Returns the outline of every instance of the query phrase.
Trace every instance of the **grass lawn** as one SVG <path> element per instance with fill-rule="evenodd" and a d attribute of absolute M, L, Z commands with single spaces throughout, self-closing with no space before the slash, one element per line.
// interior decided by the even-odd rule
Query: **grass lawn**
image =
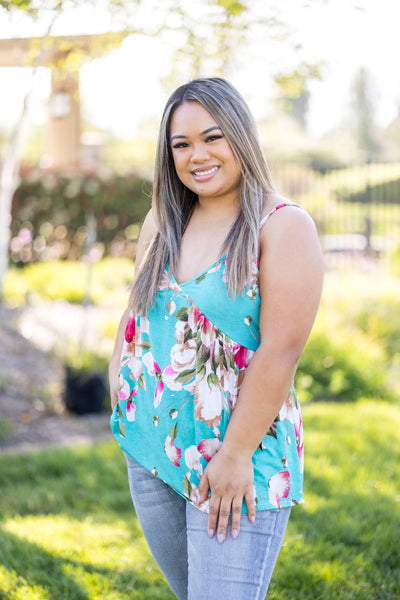
<path fill-rule="evenodd" d="M 131 506 L 123 458 L 115 443 L 100 444 L 92 448 L 61 449 L 49 452 L 0 458 L 0 598 L 10 600 L 135 600 L 170 599 L 174 598 L 149 554 Z M 400 408 L 395 404 L 369 400 L 350 404 L 307 404 L 304 409 L 306 442 L 306 504 L 293 510 L 284 546 L 280 555 L 268 597 L 275 600 L 389 600 L 400 599 L 400 448 L 398 442 L 400 423 Z"/>

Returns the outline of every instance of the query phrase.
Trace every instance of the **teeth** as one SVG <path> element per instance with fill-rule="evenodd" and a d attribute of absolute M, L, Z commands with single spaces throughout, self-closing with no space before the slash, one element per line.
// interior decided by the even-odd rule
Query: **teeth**
<path fill-rule="evenodd" d="M 214 167 L 208 170 L 198 171 L 194 171 L 194 174 L 198 176 L 211 174 L 212 173 L 216 172 L 218 169 L 218 167 Z"/>

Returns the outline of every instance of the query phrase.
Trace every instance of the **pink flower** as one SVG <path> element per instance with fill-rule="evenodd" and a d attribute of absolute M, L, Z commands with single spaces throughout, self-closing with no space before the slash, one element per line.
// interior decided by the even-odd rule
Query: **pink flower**
<path fill-rule="evenodd" d="M 127 412 L 126 414 L 128 422 L 129 421 L 135 421 L 135 413 L 136 409 L 135 405 L 132 400 L 128 400 L 126 408 Z"/>
<path fill-rule="evenodd" d="M 234 354 L 235 358 L 234 359 L 235 363 L 239 369 L 244 369 L 247 365 L 247 348 L 238 344 L 237 344 L 234 349 Z"/>
<path fill-rule="evenodd" d="M 164 450 L 172 464 L 176 466 L 180 466 L 181 450 L 175 446 L 173 441 L 170 435 L 168 435 L 165 441 Z"/>
<path fill-rule="evenodd" d="M 125 340 L 127 343 L 131 343 L 135 335 L 135 327 L 136 329 L 135 317 L 130 317 L 127 323 L 127 325 L 125 331 Z"/>
<path fill-rule="evenodd" d="M 288 471 L 280 471 L 273 476 L 268 482 L 269 492 L 269 499 L 271 504 L 278 507 L 282 498 L 287 498 L 289 493 L 290 487 L 290 475 Z"/>
<path fill-rule="evenodd" d="M 207 461 L 210 461 L 212 457 L 216 454 L 222 444 L 222 442 L 217 438 L 210 439 L 203 439 L 197 447 L 199 451 Z"/>
<path fill-rule="evenodd" d="M 150 375 L 154 375 L 157 373 L 161 373 L 161 370 L 159 366 L 155 361 L 151 352 L 148 352 L 143 355 L 142 361 L 145 365 L 147 368 Z"/>
<path fill-rule="evenodd" d="M 162 373 L 162 379 L 164 383 L 168 388 L 172 390 L 179 391 L 182 389 L 182 384 L 176 380 L 177 375 L 178 377 L 178 372 L 175 371 L 169 363 L 164 369 Z"/>
<path fill-rule="evenodd" d="M 130 392 L 130 387 L 129 382 L 125 380 L 122 374 L 120 372 L 119 377 L 119 384 L 118 399 L 121 400 L 126 400 L 129 398 Z"/>
<path fill-rule="evenodd" d="M 156 389 L 154 399 L 154 406 L 155 408 L 159 406 L 162 397 L 164 385 L 162 381 L 159 381 L 156 387 Z"/>

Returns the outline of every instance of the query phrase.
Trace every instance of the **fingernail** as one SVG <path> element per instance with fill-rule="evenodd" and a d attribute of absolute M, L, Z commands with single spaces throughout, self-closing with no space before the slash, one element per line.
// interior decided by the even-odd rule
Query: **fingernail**
<path fill-rule="evenodd" d="M 209 537 L 212 538 L 214 534 L 214 530 L 213 529 L 209 529 L 208 532 Z"/>
<path fill-rule="evenodd" d="M 232 536 L 235 540 L 236 539 L 239 533 L 237 529 L 233 529 L 232 532 Z"/>
<path fill-rule="evenodd" d="M 249 518 L 252 523 L 254 524 L 255 522 L 255 515 L 251 515 Z"/>
<path fill-rule="evenodd" d="M 222 543 L 224 541 L 225 537 L 225 535 L 223 534 L 219 534 L 217 538 L 219 543 Z"/>

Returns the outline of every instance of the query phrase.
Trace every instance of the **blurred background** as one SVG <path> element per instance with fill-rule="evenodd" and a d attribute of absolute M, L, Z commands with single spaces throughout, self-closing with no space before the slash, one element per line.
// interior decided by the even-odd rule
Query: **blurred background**
<path fill-rule="evenodd" d="M 49 354 L 58 366 L 54 384 L 34 393 L 36 403 L 24 407 L 22 419 L 27 427 L 44 411 L 64 412 L 66 397 L 64 370 L 104 375 L 119 317 L 127 301 L 140 225 L 151 204 L 152 174 L 159 120 L 167 97 L 176 86 L 195 76 L 221 75 L 231 80 L 246 98 L 256 118 L 264 148 L 279 192 L 308 209 L 317 224 L 326 264 L 327 286 L 340 275 L 340 288 L 348 298 L 350 286 L 342 281 L 364 276 L 355 293 L 359 304 L 368 276 L 374 293 L 396 285 L 400 274 L 400 77 L 395 58 L 400 55 L 400 40 L 397 34 L 399 7 L 394 0 L 356 2 L 320 0 L 278 2 L 206 0 L 196 3 L 143 0 L 133 3 L 111 0 L 93 3 L 21 0 L 0 2 L 0 286 L 3 326 L 13 326 L 33 348 Z M 3 391 L 13 387 L 9 362 L 13 362 L 15 377 L 22 378 L 20 361 L 5 347 L 1 378 Z M 3 422 L 4 438 L 12 438 L 16 431 Z M 97 392 L 103 394 L 107 405 L 107 386 L 97 380 Z M 94 401 L 80 412 L 97 412 L 99 404 Z M 372 316 L 363 316 L 363 326 L 369 331 Z M 313 380 L 305 395 L 316 398 Z M 311 382 L 309 372 L 299 382 Z"/>
<path fill-rule="evenodd" d="M 325 262 L 326 278 L 320 313 L 298 369 L 296 385 L 310 423 L 316 428 L 309 436 L 309 467 L 314 488 L 309 510 L 316 511 L 330 486 L 351 513 L 350 479 L 363 514 L 352 512 L 353 530 L 343 514 L 343 537 L 336 529 L 331 541 L 339 558 L 342 544 L 351 545 L 350 530 L 360 546 L 365 542 L 364 522 L 382 509 L 387 518 L 399 509 L 399 459 L 396 463 L 393 440 L 400 425 L 398 402 L 400 387 L 400 75 L 399 1 L 395 0 L 139 0 L 123 0 L 0 0 L 0 455 L 18 454 L 36 461 L 32 477 L 39 477 L 43 464 L 29 453 L 60 445 L 72 447 L 102 442 L 93 452 L 115 459 L 109 440 L 109 401 L 105 375 L 120 315 L 127 304 L 140 226 L 151 203 L 153 165 L 158 128 L 165 101 L 174 88 L 193 77 L 222 75 L 231 81 L 246 99 L 256 119 L 276 187 L 283 195 L 307 209 L 317 225 Z M 387 523 L 380 548 L 341 569 L 316 541 L 329 520 L 321 517 L 319 533 L 310 534 L 309 564 L 320 564 L 311 574 L 300 573 L 303 598 L 341 598 L 400 598 L 400 572 L 394 529 Z M 330 448 L 336 458 L 320 450 L 333 430 L 341 437 L 353 419 L 362 424 L 358 440 L 344 438 L 350 462 L 342 455 L 341 478 L 335 465 L 342 448 Z M 17 594 L 18 585 L 9 574 L 0 583 L 0 598 L 45 598 L 28 586 L 23 597 Z M 25 492 L 8 485 L 22 475 L 20 462 L 0 483 L 6 499 Z M 44 492 L 45 472 L 32 511 L 52 511 L 56 500 Z M 81 595 L 81 588 L 56 598 L 125 597 L 126 588 L 115 583 L 116 595 Z M 89 460 L 85 476 L 74 472 L 71 486 L 86 487 L 94 466 Z M 300 598 L 293 580 L 293 596 L 283 594 L 285 580 L 282 570 L 274 598 Z M 362 477 L 355 466 L 372 444 L 375 449 Z M 366 491 L 376 496 L 371 513 L 362 503 Z M 292 547 L 302 538 L 301 527 L 291 538 Z M 61 579 L 53 566 L 54 590 Z M 39 582 L 40 576 L 33 567 L 28 574 Z M 149 589 L 137 598 L 153 598 Z M 359 573 L 353 581 L 348 571 Z M 105 499 L 104 510 L 112 510 Z"/>

